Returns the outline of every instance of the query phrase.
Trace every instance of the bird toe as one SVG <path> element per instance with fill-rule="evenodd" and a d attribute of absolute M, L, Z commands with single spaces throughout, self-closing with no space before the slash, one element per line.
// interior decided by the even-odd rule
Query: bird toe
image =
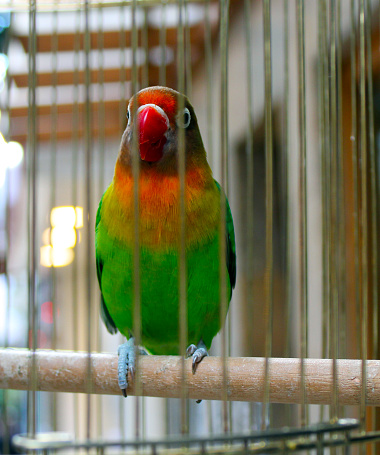
<path fill-rule="evenodd" d="M 124 397 L 128 396 L 127 395 L 126 390 L 128 387 L 128 370 L 133 381 L 135 373 L 135 350 L 134 341 L 132 337 L 126 342 L 118 347 L 118 383 Z"/>
<path fill-rule="evenodd" d="M 195 374 L 198 364 L 201 362 L 204 357 L 208 356 L 208 353 L 206 349 L 202 347 L 197 349 L 196 350 L 192 356 L 192 370 L 193 374 Z"/>
<path fill-rule="evenodd" d="M 193 355 L 197 349 L 196 345 L 192 344 L 190 345 L 189 345 L 186 351 L 186 356 L 187 358 Z"/>

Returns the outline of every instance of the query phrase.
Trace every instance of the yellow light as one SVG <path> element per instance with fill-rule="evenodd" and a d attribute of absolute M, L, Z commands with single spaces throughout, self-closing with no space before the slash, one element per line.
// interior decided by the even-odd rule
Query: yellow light
<path fill-rule="evenodd" d="M 73 206 L 62 206 L 60 207 L 56 207 L 52 209 L 50 219 L 52 227 L 57 227 L 55 226 L 74 228 L 76 224 L 76 212 Z"/>
<path fill-rule="evenodd" d="M 51 230 L 52 229 L 48 228 L 44 230 L 42 234 L 42 240 L 44 245 L 49 245 L 50 243 L 50 232 Z"/>
<path fill-rule="evenodd" d="M 42 266 L 47 267 L 51 267 L 52 265 L 51 251 L 52 249 L 51 245 L 46 245 L 40 248 L 40 262 Z"/>
<path fill-rule="evenodd" d="M 74 228 L 67 225 L 60 225 L 52 228 L 50 237 L 51 239 L 51 244 L 54 249 L 58 249 L 73 248 L 76 243 L 76 232 Z"/>
<path fill-rule="evenodd" d="M 74 257 L 74 253 L 72 249 L 62 248 L 54 248 L 50 245 L 40 247 L 40 261 L 42 266 L 49 267 L 61 267 L 69 265 L 73 261 Z"/>
<path fill-rule="evenodd" d="M 75 228 L 78 229 L 83 227 L 83 208 L 81 207 L 75 207 L 76 219 Z"/>
<path fill-rule="evenodd" d="M 6 150 L 6 155 L 7 153 L 6 159 L 8 168 L 12 169 L 13 168 L 17 167 L 22 162 L 24 154 L 24 150 L 22 145 L 19 143 L 14 141 L 10 141 L 7 145 Z"/>

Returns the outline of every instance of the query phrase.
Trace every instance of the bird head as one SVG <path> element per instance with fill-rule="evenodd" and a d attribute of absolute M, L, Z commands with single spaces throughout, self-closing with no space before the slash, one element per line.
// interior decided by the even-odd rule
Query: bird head
<path fill-rule="evenodd" d="M 143 89 L 131 98 L 129 102 L 127 115 L 128 123 L 122 139 L 120 155 L 127 164 L 131 163 L 133 147 L 137 146 L 142 166 L 149 165 L 161 166 L 165 167 L 176 164 L 178 157 L 179 130 L 184 130 L 185 140 L 185 151 L 186 157 L 193 153 L 205 153 L 194 110 L 187 98 L 174 90 L 164 87 L 156 87 Z M 181 110 L 177 107 L 181 105 Z"/>

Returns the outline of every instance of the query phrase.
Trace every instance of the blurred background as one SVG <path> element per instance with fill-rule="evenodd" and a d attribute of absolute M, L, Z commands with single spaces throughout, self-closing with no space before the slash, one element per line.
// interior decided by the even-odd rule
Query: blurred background
<path fill-rule="evenodd" d="M 156 84 L 178 88 L 179 71 L 185 80 L 185 90 L 194 107 L 213 172 L 228 194 L 235 224 L 237 244 L 238 275 L 227 323 L 230 356 L 265 356 L 267 336 L 272 340 L 271 357 L 307 357 L 378 358 L 379 241 L 380 103 L 379 2 L 375 0 L 305 2 L 303 20 L 298 23 L 300 2 L 291 0 L 270 1 L 270 67 L 265 67 L 264 38 L 264 0 L 200 1 L 41 1 L 1 0 L 0 11 L 0 344 L 5 347 L 30 347 L 34 335 L 39 349 L 88 350 L 87 320 L 90 316 L 91 350 L 115 353 L 123 338 L 109 335 L 99 319 L 99 292 L 92 245 L 97 204 L 112 178 L 122 132 L 126 125 L 126 107 L 133 90 Z M 101 438 L 133 438 L 137 429 L 144 438 L 178 434 L 180 405 L 175 399 L 92 397 L 91 435 Z M 38 431 L 63 430 L 82 438 L 86 436 L 86 401 L 83 395 L 39 393 L 36 417 Z M 2 453 L 10 453 L 9 436 L 27 431 L 26 392 L 7 390 L 0 391 Z M 189 403 L 189 433 L 195 435 L 222 432 L 221 403 L 217 402 Z M 261 404 L 234 403 L 230 404 L 230 432 L 262 429 Z M 266 427 L 300 425 L 299 405 L 271 405 Z M 329 407 L 308 406 L 308 423 L 330 419 Z M 269 147 L 273 154 L 273 207 L 268 205 L 267 172 Z M 269 265 L 274 304 L 268 316 L 272 322 L 269 334 L 264 323 L 268 306 L 266 288 Z M 220 39 L 221 9 L 227 7 L 229 24 L 226 49 Z M 268 260 L 266 244 L 268 221 L 272 227 L 273 257 Z M 365 429 L 378 429 L 375 410 L 368 411 Z M 339 416 L 359 417 L 360 408 L 341 407 Z M 228 57 L 227 91 L 223 91 L 223 60 Z M 227 111 L 228 131 L 221 131 L 221 112 Z M 179 20 L 183 26 L 184 47 L 178 46 Z M 228 154 L 222 153 L 222 134 L 228 134 Z M 220 337 L 215 338 L 211 353 L 220 354 Z M 37 316 L 32 324 L 29 303 L 33 299 Z M 143 410 L 137 423 L 134 411 L 138 400 Z M 304 55 L 299 33 L 300 22 L 304 27 Z M 223 172 L 222 160 L 228 160 L 227 172 Z M 185 62 L 182 68 L 177 65 L 181 54 Z"/>

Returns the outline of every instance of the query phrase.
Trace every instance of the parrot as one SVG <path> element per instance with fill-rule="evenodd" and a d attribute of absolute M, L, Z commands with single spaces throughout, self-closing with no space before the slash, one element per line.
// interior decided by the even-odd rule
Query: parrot
<path fill-rule="evenodd" d="M 123 395 L 127 397 L 128 372 L 133 379 L 135 372 L 136 349 L 142 354 L 165 355 L 178 355 L 180 339 L 179 324 L 180 303 L 179 278 L 180 237 L 181 227 L 179 212 L 180 202 L 180 178 L 178 169 L 179 151 L 179 135 L 184 133 L 185 185 L 185 238 L 187 329 L 189 346 L 186 351 L 187 357 L 192 357 L 192 370 L 194 374 L 197 366 L 208 353 L 212 340 L 221 328 L 221 293 L 225 292 L 228 308 L 236 281 L 236 255 L 234 227 L 230 206 L 223 190 L 212 174 L 206 155 L 194 109 L 187 97 L 170 88 L 153 86 L 141 90 L 130 98 L 127 113 L 127 125 L 122 136 L 112 182 L 102 196 L 96 215 L 95 236 L 96 270 L 101 293 L 100 315 L 108 331 L 113 334 L 120 332 L 128 340 L 118 347 L 118 383 Z M 135 238 L 133 158 L 139 161 L 138 188 L 138 213 L 140 316 L 140 346 L 135 346 L 134 321 L 134 256 Z M 225 269 L 225 289 L 221 289 L 221 260 Z M 220 258 L 222 232 L 225 239 L 225 257 Z M 221 230 L 221 212 L 225 214 L 225 228 Z M 225 211 L 221 205 L 225 200 Z"/>

